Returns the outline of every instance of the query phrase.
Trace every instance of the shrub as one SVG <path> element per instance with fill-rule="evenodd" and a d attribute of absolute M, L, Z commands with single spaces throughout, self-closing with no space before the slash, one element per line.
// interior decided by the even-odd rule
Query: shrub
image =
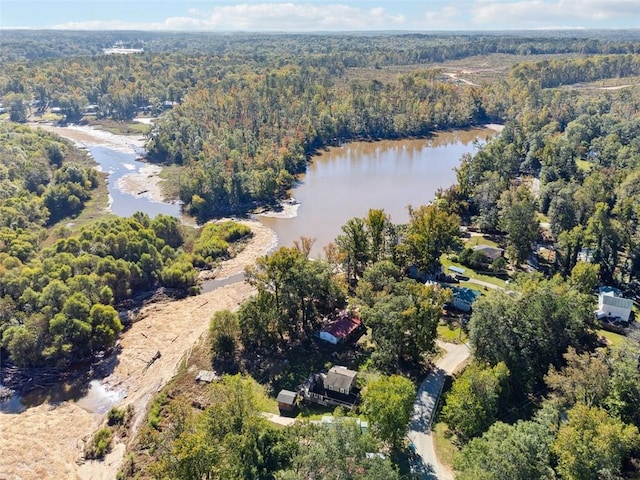
<path fill-rule="evenodd" d="M 111 450 L 113 435 L 112 430 L 108 427 L 103 427 L 96 432 L 85 452 L 85 457 L 89 459 L 101 459 Z"/>
<path fill-rule="evenodd" d="M 118 407 L 114 407 L 109 410 L 107 416 L 108 426 L 120 425 L 124 424 L 126 413 L 125 409 L 116 408 Z"/>

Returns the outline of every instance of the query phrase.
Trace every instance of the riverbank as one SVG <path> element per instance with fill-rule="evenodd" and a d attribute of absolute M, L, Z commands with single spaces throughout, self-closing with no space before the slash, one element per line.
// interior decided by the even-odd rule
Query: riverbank
<path fill-rule="evenodd" d="M 30 123 L 31 128 L 39 128 L 58 135 L 71 141 L 78 147 L 85 149 L 92 147 L 105 147 L 121 152 L 139 156 L 144 150 L 145 140 L 143 136 L 137 135 L 127 136 L 114 134 L 91 126 L 81 125 L 57 126 L 50 123 Z M 116 182 L 115 186 L 120 192 L 146 198 L 155 202 L 168 202 L 163 193 L 161 176 L 162 166 L 147 163 L 140 171 L 126 174 Z"/>
<path fill-rule="evenodd" d="M 122 336 L 120 342 L 122 349 L 112 373 L 101 382 L 109 388 L 120 391 L 125 397 L 117 406 L 133 405 L 134 413 L 132 438 L 144 417 L 148 402 L 174 375 L 183 357 L 208 329 L 209 320 L 215 312 L 224 309 L 235 309 L 255 291 L 245 282 L 237 282 L 197 296 L 147 305 L 139 313 L 135 323 Z M 0 470 L 7 479 L 114 479 L 125 454 L 125 444 L 116 444 L 105 461 L 81 461 L 84 444 L 102 422 L 103 416 L 90 412 L 71 402 L 63 402 L 57 405 L 44 404 L 19 414 L 0 414 Z M 275 234 L 257 221 L 242 221 L 252 229 L 254 235 L 244 250 L 233 259 L 223 262 L 218 273 L 222 276 L 229 276 L 242 272 L 246 266 L 254 263 L 257 257 L 266 253 L 276 242 Z M 145 370 L 145 366 L 157 352 L 162 355 Z"/>

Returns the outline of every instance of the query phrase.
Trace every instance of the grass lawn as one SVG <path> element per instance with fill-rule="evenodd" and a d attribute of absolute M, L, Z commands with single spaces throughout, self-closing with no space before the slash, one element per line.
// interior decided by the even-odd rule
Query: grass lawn
<path fill-rule="evenodd" d="M 444 254 L 439 258 L 444 268 L 444 271 L 447 272 L 449 266 L 455 266 L 461 268 L 465 270 L 464 275 L 465 275 L 472 279 L 482 280 L 482 281 L 504 288 L 507 286 L 506 281 L 499 278 L 493 276 L 480 274 L 467 267 L 464 266 L 459 263 L 453 262 Z M 463 285 L 475 289 L 482 289 L 477 286 L 472 283 L 468 284 Z"/>
<path fill-rule="evenodd" d="M 492 240 L 490 236 L 486 235 L 478 235 L 474 234 L 468 238 L 464 239 L 465 247 L 472 248 L 478 245 L 485 245 L 500 248 L 499 244 L 496 241 Z"/>
<path fill-rule="evenodd" d="M 149 125 L 138 122 L 119 122 L 105 119 L 97 120 L 92 118 L 88 120 L 89 125 L 97 127 L 117 135 L 144 135 L 150 132 L 152 127 Z"/>
<path fill-rule="evenodd" d="M 625 336 L 620 334 L 602 329 L 600 329 L 595 332 L 600 336 L 605 337 L 607 341 L 612 349 L 619 349 L 623 345 L 626 340 Z"/>
<path fill-rule="evenodd" d="M 447 342 L 454 343 L 458 343 L 459 341 L 466 342 L 467 340 L 467 335 L 461 329 L 458 325 L 454 323 L 450 324 L 441 321 L 437 327 L 437 334 L 440 339 Z"/>
<path fill-rule="evenodd" d="M 432 433 L 435 452 L 438 458 L 442 464 L 452 469 L 453 460 L 459 449 L 451 442 L 451 435 L 446 424 L 443 422 L 438 422 L 432 426 Z"/>
<path fill-rule="evenodd" d="M 54 122 L 61 121 L 64 117 L 63 115 L 54 113 L 44 113 L 40 118 L 40 120 L 50 122 Z"/>

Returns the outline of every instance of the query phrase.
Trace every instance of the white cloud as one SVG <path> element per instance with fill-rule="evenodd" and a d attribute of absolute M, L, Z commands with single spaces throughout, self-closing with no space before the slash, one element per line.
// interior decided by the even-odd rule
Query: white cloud
<path fill-rule="evenodd" d="M 437 10 L 429 10 L 425 12 L 424 17 L 426 21 L 425 28 L 436 30 L 454 28 L 464 28 L 464 20 L 460 10 L 453 6 L 445 6 Z"/>
<path fill-rule="evenodd" d="M 530 28 L 551 27 L 552 25 L 577 26 L 582 22 L 592 27 L 597 27 L 599 22 L 619 20 L 626 24 L 635 17 L 640 25 L 640 5 L 638 0 L 529 0 L 513 1 L 477 0 L 472 7 L 472 22 L 478 26 L 493 25 L 498 27 L 511 28 Z"/>
<path fill-rule="evenodd" d="M 194 1 L 195 6 L 184 10 L 184 16 L 174 16 L 158 21 L 145 22 L 132 20 L 102 21 L 75 21 L 49 27 L 61 29 L 115 30 L 224 31 L 325 31 L 410 30 L 466 30 L 566 28 L 636 28 L 640 26 L 640 0 L 432 0 L 420 2 L 416 0 L 277 0 L 240 0 L 244 3 L 235 3 L 231 0 L 216 0 L 212 3 Z"/>
<path fill-rule="evenodd" d="M 369 10 L 342 4 L 324 5 L 285 3 L 261 3 L 218 6 L 206 11 L 194 9 L 188 10 L 189 16 L 168 18 L 162 22 L 144 23 L 117 21 L 104 22 L 100 21 L 78 22 L 68 23 L 52 26 L 58 29 L 83 29 L 94 30 L 103 29 L 126 30 L 138 29 L 143 30 L 170 30 L 231 31 L 243 30 L 252 31 L 311 31 L 376 30 L 402 28 L 406 19 L 402 14 L 394 15 L 388 14 L 383 7 L 376 7 Z"/>

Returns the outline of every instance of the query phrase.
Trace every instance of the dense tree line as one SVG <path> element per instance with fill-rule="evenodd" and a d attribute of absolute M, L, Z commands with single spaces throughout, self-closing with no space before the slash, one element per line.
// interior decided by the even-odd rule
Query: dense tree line
<path fill-rule="evenodd" d="M 98 184 L 98 174 L 90 165 L 86 158 L 61 140 L 40 130 L 36 131 L 3 121 L 0 125 L 0 227 L 3 239 L 0 251 L 10 252 L 22 260 L 28 260 L 33 253 L 39 229 L 56 223 L 63 218 L 77 215 L 82 210 L 92 191 Z"/>
<path fill-rule="evenodd" d="M 477 382 L 492 371 L 478 365 L 473 368 L 475 373 L 463 374 L 454 384 L 454 388 L 447 398 L 447 419 L 463 432 L 473 432 L 473 440 L 467 437 L 460 453 L 455 460 L 455 466 L 459 473 L 456 478 L 500 478 L 533 479 L 561 478 L 572 479 L 605 478 L 627 478 L 633 468 L 632 458 L 637 457 L 640 447 L 637 410 L 633 407 L 640 393 L 640 374 L 638 370 L 638 340 L 627 343 L 626 348 L 614 353 L 588 351 L 580 354 L 570 348 L 564 356 L 565 364 L 561 369 L 550 368 L 545 380 L 549 395 L 531 418 L 508 423 L 499 420 L 499 409 L 473 409 L 481 415 L 464 415 L 468 410 L 457 403 L 468 399 L 470 405 L 486 403 L 496 398 L 496 391 L 475 390 L 477 394 L 463 395 L 467 382 Z M 479 418 L 486 422 L 482 426 L 476 422 Z M 476 425 L 482 428 L 472 430 Z"/>
<path fill-rule="evenodd" d="M 240 341 L 248 349 L 257 347 L 273 349 L 311 338 L 336 310 L 345 307 L 350 293 L 350 308 L 359 310 L 362 320 L 371 331 L 371 339 L 376 347 L 371 361 L 380 371 L 390 372 L 422 365 L 435 346 L 436 328 L 443 305 L 451 299 L 448 291 L 421 283 L 406 277 L 407 271 L 419 269 L 423 272 L 435 272 L 437 260 L 444 251 L 455 245 L 458 233 L 457 220 L 434 206 L 424 206 L 413 210 L 411 219 L 407 225 L 394 225 L 383 210 L 371 210 L 365 219 L 355 218 L 348 221 L 336 242 L 327 246 L 327 258 L 314 260 L 308 258 L 312 242 L 304 237 L 292 247 L 283 247 L 257 260 L 255 265 L 246 269 L 246 280 L 257 288 L 257 294 L 241 305 L 237 319 L 219 318 L 212 329 L 219 345 L 224 345 L 223 352 L 232 353 Z M 420 263 L 429 254 L 429 263 Z M 400 231 L 405 232 L 401 239 L 396 234 Z"/>
<path fill-rule="evenodd" d="M 301 60 L 307 62 L 325 62 L 343 66 L 405 65 L 415 63 L 438 62 L 482 54 L 499 53 L 524 55 L 573 53 L 588 54 L 639 53 L 640 41 L 634 30 L 570 32 L 554 31 L 497 33 L 424 33 L 402 34 L 368 33 L 334 35 L 318 34 L 282 34 L 278 35 L 254 33 L 202 33 L 174 32 L 170 34 L 145 31 L 107 31 L 91 32 L 6 30 L 0 48 L 0 59 L 5 62 L 100 55 L 103 49 L 119 43 L 128 48 L 142 48 L 151 54 L 164 54 L 178 51 L 193 54 L 214 54 L 223 57 L 236 56 L 244 61 Z"/>
<path fill-rule="evenodd" d="M 183 228 L 176 218 L 160 215 L 153 219 L 142 213 L 128 219 L 117 218 L 99 221 L 74 234 L 65 226 L 54 227 L 66 218 L 79 214 L 101 180 L 98 173 L 83 154 L 53 135 L 2 121 L 0 128 L 0 292 L 1 301 L 0 332 L 3 347 L 18 366 L 66 364 L 111 348 L 123 327 L 114 306 L 135 294 L 163 286 L 195 294 L 197 272 L 195 267 L 208 267 L 230 254 L 232 244 L 250 234 L 247 227 L 231 222 L 207 225 L 195 238 L 193 254 L 183 251 Z"/>
<path fill-rule="evenodd" d="M 286 480 L 309 479 L 400 479 L 398 471 L 389 459 L 369 454 L 380 451 L 383 444 L 370 433 L 363 433 L 353 418 L 337 416 L 332 427 L 301 422 L 289 428 L 278 428 L 261 415 L 260 408 L 265 402 L 265 392 L 251 378 L 236 376 L 224 376 L 222 381 L 214 384 L 206 395 L 207 407 L 202 411 L 195 410 L 179 396 L 171 400 L 163 395 L 155 401 L 148 424 L 143 429 L 141 440 L 145 451 L 142 457 L 136 459 L 142 466 L 123 473 L 123 478 L 131 478 L 140 473 L 159 478 L 201 479 L 206 478 L 235 479 L 275 479 Z M 151 463 L 145 468 L 144 457 L 151 457 Z"/>
<path fill-rule="evenodd" d="M 637 70 L 637 43 L 560 35 L 552 36 L 440 35 L 388 35 L 332 36 L 313 35 L 251 36 L 183 35 L 195 41 L 188 49 L 177 39 L 169 40 L 155 34 L 126 34 L 129 45 L 157 45 L 162 54 L 147 53 L 129 56 L 90 56 L 31 62 L 8 61 L 0 80 L 0 95 L 5 100 L 14 120 L 24 120 L 29 112 L 45 106 L 58 106 L 68 121 L 80 120 L 88 104 L 97 105 L 97 115 L 121 120 L 132 119 L 142 107 L 157 113 L 174 106 L 151 133 L 148 146 L 151 159 L 184 165 L 177 186 L 181 199 L 191 213 L 202 219 L 232 211 L 243 211 L 273 201 L 291 186 L 295 175 L 304 170 L 308 154 L 320 146 L 354 138 L 394 138 L 427 134 L 436 129 L 464 127 L 509 116 L 509 108 L 521 104 L 519 97 L 539 98 L 528 82 L 544 87 L 614 76 L 634 75 Z M 611 54 L 574 60 L 553 60 L 531 65 L 520 65 L 511 72 L 509 84 L 479 87 L 456 85 L 443 81 L 438 71 L 420 71 L 399 76 L 395 81 L 347 82 L 345 74 L 349 69 L 424 64 L 493 53 L 520 55 L 546 53 Z M 113 37 L 105 33 L 94 45 L 102 45 Z M 520 83 L 519 92 L 507 92 Z M 70 42 L 74 34 L 67 34 L 64 41 Z"/>

